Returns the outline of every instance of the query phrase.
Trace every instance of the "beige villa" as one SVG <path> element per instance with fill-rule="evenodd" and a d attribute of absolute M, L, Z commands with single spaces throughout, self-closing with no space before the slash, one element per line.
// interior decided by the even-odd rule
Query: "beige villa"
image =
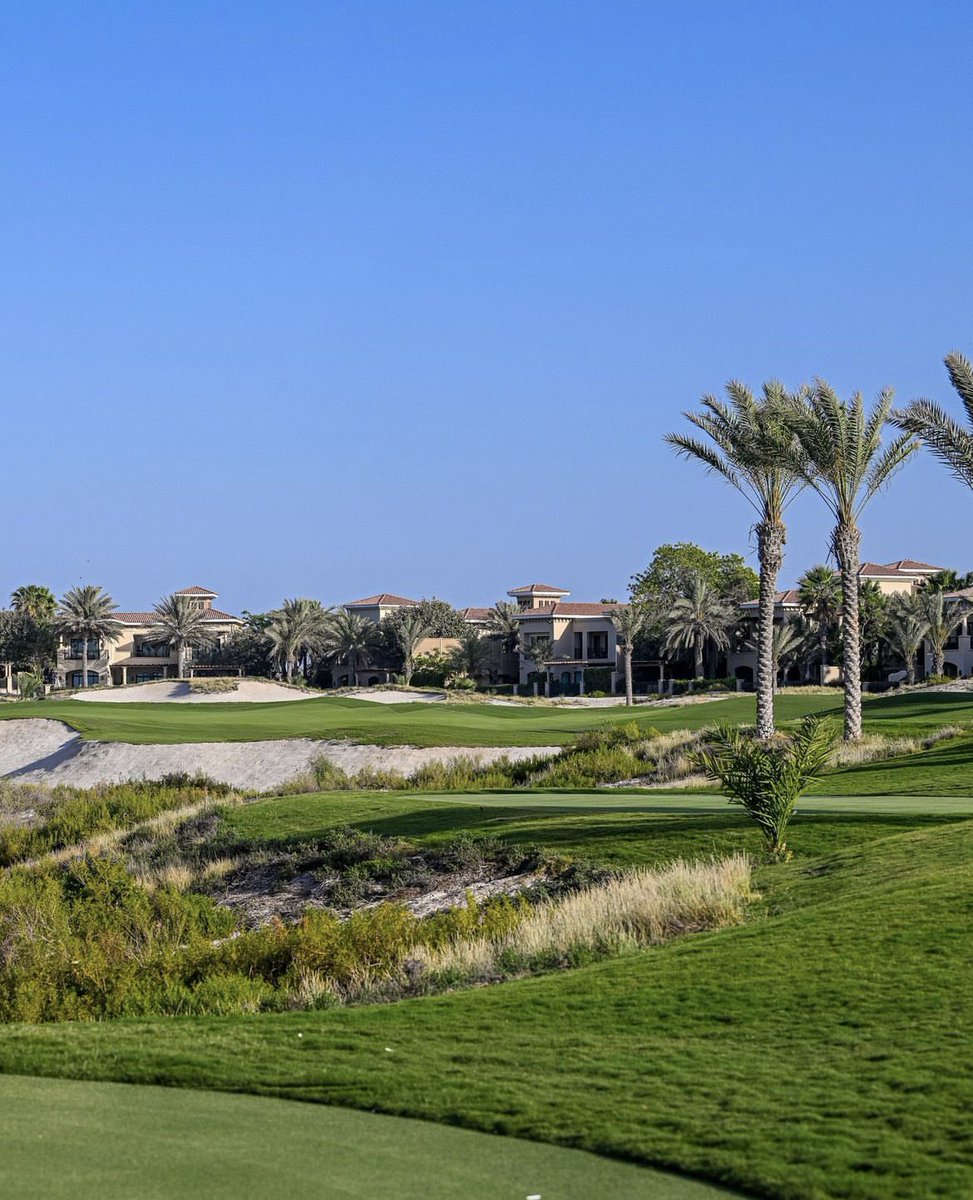
<path fill-rule="evenodd" d="M 88 686 L 110 686 L 146 682 L 176 677 L 179 662 L 174 647 L 152 635 L 156 614 L 150 611 L 128 612 L 116 611 L 111 615 L 119 623 L 120 635 L 114 642 L 95 639 L 88 643 Z M 226 667 L 219 664 L 220 651 L 228 635 L 243 622 L 239 618 L 216 609 L 213 605 L 219 594 L 199 585 L 178 590 L 175 594 L 186 597 L 204 613 L 204 620 L 211 639 L 209 646 L 188 649 L 187 673 L 191 675 L 226 673 Z M 71 688 L 82 687 L 82 639 L 63 636 L 57 652 L 57 686 Z"/>
<path fill-rule="evenodd" d="M 546 667 L 552 682 L 562 688 L 577 688 L 583 695 L 586 685 L 586 672 L 598 667 L 607 673 L 607 691 L 615 692 L 618 678 L 615 629 L 610 616 L 620 605 L 613 603 L 571 602 L 565 599 L 571 594 L 568 590 L 543 583 L 533 583 L 507 591 L 517 605 L 521 634 L 519 683 L 526 686 L 537 667 L 531 656 L 531 648 L 539 643 L 554 648 L 555 656 Z"/>

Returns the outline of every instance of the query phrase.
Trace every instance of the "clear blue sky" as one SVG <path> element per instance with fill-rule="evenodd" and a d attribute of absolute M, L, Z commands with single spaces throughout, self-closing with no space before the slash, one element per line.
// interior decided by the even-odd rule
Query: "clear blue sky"
<path fill-rule="evenodd" d="M 967 3 L 544 2 L 484 2 L 38 3 L 0 13 L 0 476 L 4 501 L 0 595 L 23 582 L 104 584 L 123 608 L 146 607 L 170 589 L 194 582 L 217 588 L 229 609 L 262 609 L 298 593 L 334 602 L 384 590 L 483 604 L 534 578 L 571 588 L 579 600 L 619 595 L 659 542 L 684 539 L 749 554 L 749 509 L 728 490 L 675 459 L 660 438 L 700 396 L 731 377 L 799 383 L 820 373 L 844 392 L 894 385 L 902 401 L 923 393 L 954 403 L 940 359 L 953 347 L 973 354 L 971 8 Z M 864 553 L 880 561 L 906 556 L 973 568 L 973 498 L 929 460 L 911 467 L 866 515 Z M 828 521 L 810 498 L 795 506 L 785 577 L 825 557 Z"/>

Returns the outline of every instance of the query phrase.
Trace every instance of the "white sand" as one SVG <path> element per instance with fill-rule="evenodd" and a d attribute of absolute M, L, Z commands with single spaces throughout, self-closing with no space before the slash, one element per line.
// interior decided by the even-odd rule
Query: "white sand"
<path fill-rule="evenodd" d="M 323 756 L 351 774 L 365 767 L 409 774 L 427 763 L 468 757 L 484 764 L 506 757 L 515 762 L 536 755 L 558 753 L 559 747 L 468 748 L 458 747 L 388 747 L 308 739 L 289 739 L 235 743 L 193 743 L 170 745 L 135 745 L 117 742 L 86 741 L 62 722 L 34 719 L 0 721 L 0 773 L 26 782 L 83 787 L 135 779 L 157 779 L 168 773 L 201 774 L 242 789 L 263 790 L 282 787 L 291 779 L 308 771 L 313 761 Z"/>
<path fill-rule="evenodd" d="M 115 688 L 105 688 L 93 690 L 83 689 L 71 694 L 68 698 L 82 701 L 122 703 L 170 702 L 185 703 L 212 703 L 243 702 L 254 703 L 296 701 L 319 697 L 322 693 L 267 681 L 241 678 L 235 691 L 214 693 L 194 693 L 187 682 L 177 680 L 161 681 Z"/>
<path fill-rule="evenodd" d="M 447 698 L 443 692 L 424 691 L 400 691 L 375 687 L 346 693 L 348 698 L 386 704 L 396 704 L 417 702 L 426 703 L 444 702 Z"/>

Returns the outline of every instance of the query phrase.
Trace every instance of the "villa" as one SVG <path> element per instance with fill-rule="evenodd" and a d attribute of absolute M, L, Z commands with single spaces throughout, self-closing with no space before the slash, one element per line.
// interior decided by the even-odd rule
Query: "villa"
<path fill-rule="evenodd" d="M 120 625 L 120 635 L 116 641 L 93 640 L 88 643 L 88 686 L 121 685 L 173 678 L 177 675 L 178 661 L 174 646 L 153 636 L 152 630 L 157 618 L 151 611 L 127 612 L 116 611 L 111 615 Z M 203 611 L 210 642 L 208 646 L 187 648 L 188 675 L 225 673 L 227 667 L 220 665 L 220 652 L 227 636 L 243 622 L 237 617 L 213 608 L 219 594 L 199 585 L 178 590 L 175 595 L 188 597 L 192 605 Z M 58 648 L 56 673 L 58 686 L 77 688 L 83 685 L 82 665 L 83 641 L 79 638 L 62 637 Z"/>
<path fill-rule="evenodd" d="M 521 630 L 521 648 L 518 683 L 526 685 L 537 668 L 531 657 L 531 648 L 539 644 L 554 646 L 555 657 L 546 667 L 554 684 L 562 689 L 578 690 L 582 695 L 587 690 L 615 691 L 617 678 L 616 632 L 610 614 L 620 606 L 614 603 L 570 602 L 564 599 L 571 594 L 568 590 L 541 583 L 533 583 L 507 591 L 519 608 L 517 615 Z"/>

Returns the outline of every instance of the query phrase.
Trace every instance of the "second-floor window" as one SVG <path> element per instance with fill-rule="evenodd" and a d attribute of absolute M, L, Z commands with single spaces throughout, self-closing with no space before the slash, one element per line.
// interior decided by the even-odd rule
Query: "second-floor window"
<path fill-rule="evenodd" d="M 134 657 L 153 658 L 168 657 L 170 652 L 169 644 L 163 641 L 155 641 L 145 639 L 141 640 L 137 640 L 134 649 Z"/>
<path fill-rule="evenodd" d="M 82 658 L 85 652 L 85 639 L 79 638 L 72 638 L 70 644 L 70 657 L 78 659 Z M 98 639 L 89 639 L 87 642 L 87 656 L 89 659 L 98 658 L 100 652 Z"/>
<path fill-rule="evenodd" d="M 607 659 L 608 655 L 608 632 L 590 632 L 588 635 L 588 659 Z"/>

